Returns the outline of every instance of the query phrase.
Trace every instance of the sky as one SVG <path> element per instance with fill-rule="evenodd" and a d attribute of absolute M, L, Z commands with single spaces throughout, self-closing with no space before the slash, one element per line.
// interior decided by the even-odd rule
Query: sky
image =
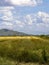
<path fill-rule="evenodd" d="M 24 32 L 28 34 L 35 34 L 33 35 L 42 34 L 49 34 L 49 0 L 0 0 L 0 29 L 9 29 L 21 32 Z"/>

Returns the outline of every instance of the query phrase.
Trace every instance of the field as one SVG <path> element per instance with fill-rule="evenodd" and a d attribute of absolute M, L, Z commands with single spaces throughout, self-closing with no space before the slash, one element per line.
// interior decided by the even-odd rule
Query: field
<path fill-rule="evenodd" d="M 39 65 L 42 64 L 40 65 L 45 64 L 49 65 L 49 37 L 47 36 L 13 36 L 9 37 L 5 36 L 6 37 L 1 36 L 3 37 L 0 37 L 0 65 Z"/>

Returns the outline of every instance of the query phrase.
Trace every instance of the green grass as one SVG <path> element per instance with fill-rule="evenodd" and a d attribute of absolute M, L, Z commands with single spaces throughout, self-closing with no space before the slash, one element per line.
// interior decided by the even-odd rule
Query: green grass
<path fill-rule="evenodd" d="M 41 37 L 39 39 L 36 39 L 31 37 L 31 39 L 5 39 L 5 40 L 4 39 L 1 40 L 0 38 L 0 57 L 2 57 L 0 58 L 0 64 L 1 62 L 4 63 L 6 59 L 8 59 L 6 62 L 8 64 L 8 63 L 11 63 L 11 64 L 8 65 L 11 65 L 12 64 L 12 61 L 17 61 L 17 62 L 31 62 L 31 63 L 34 63 L 35 62 L 36 63 L 40 62 L 40 63 L 46 63 L 49 62 L 49 38 L 47 39 L 46 37 L 45 38 Z M 3 61 L 1 61 L 1 58 L 4 58 L 2 59 Z M 45 58 L 48 59 L 45 61 Z M 2 63 L 1 65 L 3 65 Z M 5 59 L 5 58 L 7 58 Z M 11 61 L 11 60 L 13 60 Z M 9 61 L 7 62 L 7 61 Z M 11 62 L 10 62 L 11 61 Z M 14 63 L 14 62 L 13 63 Z"/>

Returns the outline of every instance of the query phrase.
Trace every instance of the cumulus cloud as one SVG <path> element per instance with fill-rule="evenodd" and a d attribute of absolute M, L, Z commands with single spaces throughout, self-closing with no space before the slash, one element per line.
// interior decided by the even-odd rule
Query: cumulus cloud
<path fill-rule="evenodd" d="M 11 26 L 14 25 L 10 22 L 3 22 L 0 24 L 7 26 Z"/>
<path fill-rule="evenodd" d="M 26 18 L 25 22 L 26 21 L 28 25 L 28 26 L 27 30 L 29 28 L 30 31 L 35 34 L 44 34 L 48 33 L 49 32 L 48 28 L 49 30 L 49 14 L 45 12 L 40 11 L 34 14 L 30 14 L 25 16 Z M 46 31 L 47 31 L 47 32 L 46 33 Z M 36 32 L 37 33 L 35 33 L 35 32 Z"/>
<path fill-rule="evenodd" d="M 26 24 L 24 22 L 17 20 L 15 21 L 16 25 L 17 25 L 21 27 L 22 27 Z"/>
<path fill-rule="evenodd" d="M 28 20 L 28 24 L 31 25 L 32 25 L 32 20 L 31 15 L 26 15 L 26 23 Z"/>
<path fill-rule="evenodd" d="M 26 23 L 27 21 L 28 25 L 31 25 L 36 22 L 36 18 L 35 18 L 31 15 L 26 15 Z"/>
<path fill-rule="evenodd" d="M 8 21 L 12 21 L 13 19 L 13 17 L 11 11 L 6 11 L 5 10 L 4 15 L 2 18 L 3 20 Z M 8 12 L 8 13 L 7 14 L 7 12 Z"/>
<path fill-rule="evenodd" d="M 15 8 L 12 6 L 5 6 L 7 7 L 4 6 L 2 7 L 0 7 L 0 10 L 10 10 Z"/>
<path fill-rule="evenodd" d="M 13 7 L 0 7 L 0 19 L 7 21 L 12 21 L 13 19 L 13 15 L 11 10 L 13 10 Z"/>
<path fill-rule="evenodd" d="M 13 24 L 11 22 L 7 22 L 3 21 L 5 22 L 0 23 L 0 29 L 4 28 L 3 29 L 5 28 L 6 29 L 13 29 Z"/>
<path fill-rule="evenodd" d="M 29 6 L 27 5 L 31 6 L 35 6 L 42 3 L 44 1 L 42 0 L 10 0 L 10 2 L 14 5 L 18 5 L 23 6 L 21 5 L 25 6 Z M 9 0 L 7 0 L 7 1 L 8 1 Z"/>
<path fill-rule="evenodd" d="M 49 17 L 49 14 L 45 13 L 46 12 L 39 11 L 38 14 L 39 17 Z"/>
<path fill-rule="evenodd" d="M 48 13 L 39 11 L 37 14 L 38 18 L 41 18 L 44 23 L 49 23 L 49 14 Z"/>
<path fill-rule="evenodd" d="M 12 29 L 13 25 L 12 20 L 13 22 L 13 17 L 12 10 L 15 8 L 11 7 L 7 6 L 9 7 L 0 7 L 0 20 L 1 24 L 0 22 L 0 28 L 8 28 Z"/>
<path fill-rule="evenodd" d="M 6 7 L 0 8 L 0 21 L 2 19 L 2 23 L 0 23 L 0 26 L 1 28 L 10 28 L 10 29 L 16 29 L 16 30 L 20 30 L 21 31 L 22 30 L 22 31 L 26 31 L 28 34 L 30 30 L 30 33 L 35 33 L 35 32 L 38 32 L 41 33 L 41 32 L 46 33 L 45 31 L 49 31 L 48 29 L 49 29 L 49 14 L 45 12 L 40 11 L 34 14 L 19 15 L 17 16 L 17 14 L 16 14 L 17 12 L 15 13 L 15 16 L 12 11 L 13 10 L 13 7 L 10 8 L 9 6 L 7 9 Z M 46 30 L 44 31 L 44 30 Z M 16 28 L 17 28 L 17 29 Z M 29 30 L 28 30 L 29 29 Z"/>
<path fill-rule="evenodd" d="M 39 4 L 43 3 L 43 0 L 0 0 L 0 6 L 9 6 L 18 5 L 23 6 L 21 5 L 26 6 L 35 6 Z"/>

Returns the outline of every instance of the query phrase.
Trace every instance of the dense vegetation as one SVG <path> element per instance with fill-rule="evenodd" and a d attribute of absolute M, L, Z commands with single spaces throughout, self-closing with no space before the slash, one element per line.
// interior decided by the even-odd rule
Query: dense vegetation
<path fill-rule="evenodd" d="M 36 39 L 31 37 L 31 39 L 7 39 L 1 40 L 0 38 L 0 57 L 2 58 L 6 58 L 16 62 L 16 61 L 21 62 L 30 62 L 43 63 L 41 64 L 48 63 L 49 61 L 49 37 L 47 40 L 47 37 L 45 37 L 41 36 L 40 39 Z"/>

